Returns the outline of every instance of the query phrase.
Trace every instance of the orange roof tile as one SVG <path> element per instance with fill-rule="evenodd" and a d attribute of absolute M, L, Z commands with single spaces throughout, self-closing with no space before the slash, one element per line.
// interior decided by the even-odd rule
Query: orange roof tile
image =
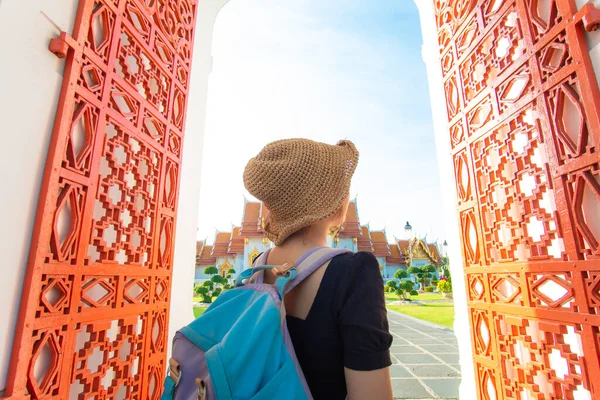
<path fill-rule="evenodd" d="M 398 243 L 399 248 L 402 254 L 404 254 L 408 251 L 409 247 L 409 241 L 407 240 L 399 240 Z"/>
<path fill-rule="evenodd" d="M 346 215 L 346 219 L 344 220 L 348 223 L 349 222 L 358 222 L 357 208 L 355 202 L 351 201 L 349 204 Z"/>
<path fill-rule="evenodd" d="M 212 257 L 211 252 L 212 254 L 212 246 L 207 245 L 203 245 L 201 252 L 196 257 L 196 265 L 201 266 L 205 266 L 214 265 L 216 261 L 216 258 Z"/>
<path fill-rule="evenodd" d="M 381 231 L 371 231 L 371 238 L 373 243 L 374 253 L 377 256 L 382 257 L 390 255 L 390 250 L 387 241 L 386 237 L 385 232 Z"/>
<path fill-rule="evenodd" d="M 228 251 L 228 253 L 233 254 L 240 254 L 244 252 L 244 245 L 245 243 L 244 238 L 240 236 L 240 227 L 234 227 L 229 244 Z"/>
<path fill-rule="evenodd" d="M 349 204 L 348 208 L 344 222 L 341 227 L 338 237 L 343 238 L 354 238 L 358 239 L 362 234 L 358 220 L 357 210 L 356 203 L 352 200 Z"/>
<path fill-rule="evenodd" d="M 231 236 L 231 233 L 229 232 L 220 232 L 219 234 L 218 232 L 215 241 L 215 245 L 227 243 L 228 244 L 230 240 Z"/>
<path fill-rule="evenodd" d="M 248 202 L 245 206 L 244 219 L 243 223 L 244 222 L 248 222 L 255 223 L 259 220 L 260 216 L 260 213 L 261 203 L 257 202 Z"/>
<path fill-rule="evenodd" d="M 213 244 L 212 257 L 222 257 L 228 255 L 228 250 L 232 234 L 229 232 L 219 232 L 216 236 L 214 246 Z"/>
<path fill-rule="evenodd" d="M 389 248 L 390 246 L 391 257 L 396 258 L 400 258 L 401 256 L 400 251 L 397 245 L 390 245 Z"/>
<path fill-rule="evenodd" d="M 369 232 L 369 228 L 366 226 L 361 226 L 361 229 L 364 236 L 368 237 L 370 236 Z"/>
<path fill-rule="evenodd" d="M 207 245 L 205 246 L 204 246 L 203 250 L 200 256 L 201 256 L 200 258 L 204 260 L 210 259 L 212 258 L 210 254 L 212 251 L 213 246 Z"/>
<path fill-rule="evenodd" d="M 240 234 L 244 237 L 264 237 L 264 233 L 261 227 L 262 207 L 262 202 L 246 202 L 244 208 L 244 214 Z"/>
<path fill-rule="evenodd" d="M 371 231 L 371 237 L 374 243 L 375 242 L 381 243 L 382 242 L 387 243 L 387 241 L 385 237 L 385 233 L 382 231 Z"/>
<path fill-rule="evenodd" d="M 361 226 L 360 228 L 362 235 L 358 238 L 357 243 L 357 247 L 358 251 L 374 252 L 373 251 L 373 245 L 370 236 L 370 232 L 368 227 L 366 226 Z"/>
<path fill-rule="evenodd" d="M 390 244 L 389 246 L 390 250 L 390 254 L 386 259 L 387 264 L 396 266 L 401 265 L 405 265 L 406 263 L 406 257 L 402 254 L 401 253 L 398 245 L 396 244 Z"/>

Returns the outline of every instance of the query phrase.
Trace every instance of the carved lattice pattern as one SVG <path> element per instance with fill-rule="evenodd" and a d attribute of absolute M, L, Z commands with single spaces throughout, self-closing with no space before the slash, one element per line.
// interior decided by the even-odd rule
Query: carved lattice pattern
<path fill-rule="evenodd" d="M 172 259 L 182 140 L 190 72 L 196 0 L 80 0 L 72 37 L 64 33 L 50 44 L 51 50 L 66 58 L 64 79 L 40 197 L 6 393 L 9 398 L 112 399 L 156 399 L 160 397 L 165 366 Z"/>
<path fill-rule="evenodd" d="M 599 13 L 591 3 L 578 10 L 574 0 L 435 0 L 440 57 L 449 122 L 449 136 L 455 168 L 462 241 L 478 395 L 482 399 L 600 399 L 600 369 L 598 353 L 600 342 L 600 97 L 585 40 L 585 30 L 597 29 Z"/>

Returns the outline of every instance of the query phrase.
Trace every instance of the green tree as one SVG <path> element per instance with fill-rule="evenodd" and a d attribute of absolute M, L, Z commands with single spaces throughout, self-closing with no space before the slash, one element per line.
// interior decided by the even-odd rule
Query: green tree
<path fill-rule="evenodd" d="M 209 280 L 205 281 L 204 281 L 202 285 L 203 286 L 208 287 L 210 291 L 211 290 L 214 288 L 214 283 L 212 281 Z"/>
<path fill-rule="evenodd" d="M 417 296 L 418 292 L 414 291 L 414 284 L 415 283 L 410 280 L 402 280 L 396 289 L 396 294 L 404 300 L 409 300 L 412 294 Z"/>
<path fill-rule="evenodd" d="M 213 282 L 220 287 L 221 286 L 227 283 L 227 278 L 224 277 L 219 275 L 215 275 L 211 277 L 211 281 Z"/>
<path fill-rule="evenodd" d="M 407 271 L 403 270 L 404 269 L 400 269 L 395 272 L 394 277 L 397 279 L 403 279 L 408 278 L 408 276 Z"/>
<path fill-rule="evenodd" d="M 227 284 L 227 279 L 218 275 L 219 271 L 215 266 L 209 266 L 204 269 L 203 273 L 212 277 L 208 280 L 204 281 L 200 287 L 202 292 L 203 293 L 196 293 L 203 297 L 203 303 L 212 303 L 212 298 L 217 296 L 221 293 L 222 289 L 223 282 Z"/>
<path fill-rule="evenodd" d="M 416 277 L 416 281 L 420 284 L 421 291 L 428 284 L 430 279 L 434 276 L 433 273 L 436 272 L 436 267 L 430 264 L 420 267 L 408 267 L 408 273 L 413 275 Z"/>
<path fill-rule="evenodd" d="M 227 277 L 226 277 L 228 281 L 227 285 L 229 286 L 233 286 L 233 277 L 236 273 L 236 270 L 232 268 L 227 271 Z"/>
<path fill-rule="evenodd" d="M 388 281 L 387 284 L 388 287 L 393 288 L 397 288 L 397 282 L 395 281 Z"/>
<path fill-rule="evenodd" d="M 209 293 L 209 289 L 205 286 L 197 286 L 194 291 L 198 295 L 203 296 Z"/>
<path fill-rule="evenodd" d="M 204 285 L 200 286 L 197 286 L 195 289 L 196 294 L 202 297 L 202 302 L 205 303 L 212 303 L 213 291 L 211 287 Z"/>
<path fill-rule="evenodd" d="M 393 282 L 396 286 L 394 287 L 396 294 L 404 300 L 410 299 L 410 296 L 415 294 L 414 288 L 414 284 L 411 280 L 407 279 L 409 275 L 405 270 L 400 269 L 395 272 L 394 277 L 400 281 L 397 283 L 393 281 L 388 282 L 388 285 Z"/>

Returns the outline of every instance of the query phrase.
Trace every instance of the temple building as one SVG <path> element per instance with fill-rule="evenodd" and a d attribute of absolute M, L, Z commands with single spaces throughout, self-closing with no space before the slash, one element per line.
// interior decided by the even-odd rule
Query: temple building
<path fill-rule="evenodd" d="M 328 239 L 328 245 L 335 248 L 345 248 L 355 251 L 367 251 L 373 253 L 377 258 L 382 276 L 387 280 L 393 278 L 396 271 L 400 269 L 406 270 L 409 266 L 421 266 L 429 264 L 438 265 L 444 264 L 437 243 L 427 243 L 425 239 L 413 238 L 409 240 L 400 240 L 396 239 L 390 244 L 385 230 L 371 230 L 369 225 L 360 225 L 357 199 L 350 201 L 345 222 L 338 233 L 334 236 L 330 235 Z M 262 203 L 244 200 L 244 205 L 241 226 L 234 226 L 230 232 L 216 232 L 213 245 L 208 245 L 206 240 L 197 242 L 196 251 L 196 261 L 195 282 L 198 283 L 210 278 L 202 272 L 208 266 L 215 266 L 224 277 L 231 268 L 238 273 L 250 267 L 253 259 L 267 249 L 273 247 L 273 243 L 266 237 L 262 227 Z"/>

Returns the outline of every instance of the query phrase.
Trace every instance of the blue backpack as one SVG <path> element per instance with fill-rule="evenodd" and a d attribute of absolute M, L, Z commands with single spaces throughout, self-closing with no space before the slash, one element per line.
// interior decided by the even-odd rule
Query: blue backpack
<path fill-rule="evenodd" d="M 313 399 L 299 364 L 287 329 L 283 299 L 286 294 L 318 268 L 337 255 L 351 251 L 344 249 L 333 249 L 325 247 L 317 247 L 308 251 L 290 268 L 263 265 L 268 255 L 268 250 L 255 261 L 253 268 L 243 271 L 237 279 L 235 288 L 222 293 L 202 316 L 177 332 L 173 341 L 172 354 L 161 400 L 286 399 Z M 275 268 L 278 276 L 274 285 L 262 283 L 262 271 Z"/>

